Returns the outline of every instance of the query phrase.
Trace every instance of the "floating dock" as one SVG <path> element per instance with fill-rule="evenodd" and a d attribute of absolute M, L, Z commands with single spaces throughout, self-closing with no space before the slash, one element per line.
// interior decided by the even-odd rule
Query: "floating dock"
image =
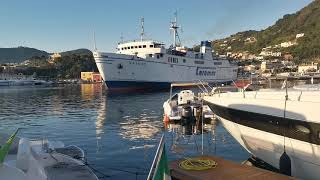
<path fill-rule="evenodd" d="M 186 159 L 182 159 L 170 162 L 169 166 L 172 179 L 181 180 L 213 180 L 211 179 L 218 180 L 232 179 L 241 180 L 254 180 L 258 179 L 263 180 L 263 179 L 282 180 L 294 180 L 294 177 L 287 176 L 255 167 L 241 164 L 238 164 L 228 160 L 219 157 L 207 156 L 200 156 L 199 159 L 207 159 L 215 161 L 217 163 L 216 167 L 206 170 L 186 170 L 182 169 L 179 165 L 181 161 Z"/>

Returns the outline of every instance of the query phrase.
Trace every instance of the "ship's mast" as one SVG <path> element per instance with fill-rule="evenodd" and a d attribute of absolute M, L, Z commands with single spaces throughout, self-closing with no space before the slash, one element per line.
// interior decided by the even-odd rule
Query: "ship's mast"
<path fill-rule="evenodd" d="M 142 17 L 141 20 L 141 34 L 140 35 L 141 41 L 143 41 L 145 33 L 144 30 L 144 17 Z"/>
<path fill-rule="evenodd" d="M 97 51 L 96 43 L 95 32 L 94 30 L 93 32 L 93 39 L 94 47 L 94 51 Z"/>
<path fill-rule="evenodd" d="M 124 41 L 123 33 L 121 33 L 120 39 L 122 44 Z"/>
<path fill-rule="evenodd" d="M 180 27 L 179 25 L 178 27 L 177 16 L 177 11 L 174 13 L 175 17 L 173 22 L 171 22 L 170 28 L 173 32 L 173 36 L 174 44 L 173 44 L 175 47 L 179 45 L 180 45 L 180 39 L 178 34 L 178 30 Z M 179 43 L 177 42 L 178 40 L 179 42 Z"/>

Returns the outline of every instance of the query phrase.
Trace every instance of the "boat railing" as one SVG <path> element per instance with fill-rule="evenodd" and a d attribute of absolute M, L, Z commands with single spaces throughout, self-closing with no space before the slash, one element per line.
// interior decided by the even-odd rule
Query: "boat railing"
<path fill-rule="evenodd" d="M 164 43 L 156 40 L 150 39 L 142 39 L 144 40 L 138 39 L 132 39 L 134 40 L 129 40 L 118 42 L 118 45 L 122 45 L 128 43 L 144 42 L 155 42 L 153 43 L 164 45 Z"/>
<path fill-rule="evenodd" d="M 155 175 L 155 171 L 156 173 L 158 168 L 159 168 L 159 164 L 164 148 L 163 149 L 164 143 L 164 134 L 163 134 L 160 140 L 156 153 L 154 157 L 154 159 L 150 168 L 150 170 L 148 175 L 147 180 L 153 180 Z"/>

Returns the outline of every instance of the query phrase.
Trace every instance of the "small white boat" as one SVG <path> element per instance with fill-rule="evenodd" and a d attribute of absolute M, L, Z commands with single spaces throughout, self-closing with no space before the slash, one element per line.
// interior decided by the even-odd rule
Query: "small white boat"
<path fill-rule="evenodd" d="M 205 119 L 213 118 L 213 113 L 207 105 L 203 105 L 201 99 L 200 99 L 190 90 L 183 90 L 178 93 L 171 95 L 172 93 L 172 88 L 175 87 L 188 86 L 188 87 L 201 85 L 198 83 L 192 83 L 184 84 L 186 83 L 182 84 L 172 84 L 171 87 L 170 94 L 170 98 L 166 101 L 165 101 L 163 105 L 164 111 L 164 121 L 172 121 L 186 119 L 192 119 L 201 118 L 202 114 Z"/>
<path fill-rule="evenodd" d="M 76 146 L 65 146 L 62 142 L 58 141 L 37 140 L 37 141 L 26 139 L 28 138 L 16 138 L 13 142 L 4 161 L 0 166 L 0 180 L 58 180 L 62 179 L 75 180 L 98 180 L 98 178 L 88 166 L 84 162 L 84 153 L 82 149 Z M 2 134 L 0 138 L 0 143 L 3 144 L 6 139 Z"/>
<path fill-rule="evenodd" d="M 0 80 L 0 86 L 9 86 L 10 84 L 8 80 Z"/>
<path fill-rule="evenodd" d="M 28 80 L 18 79 L 11 79 L 9 80 L 0 80 L 0 86 L 24 86 L 41 85 L 50 85 L 54 83 L 51 81 L 38 80 L 32 79 Z"/>

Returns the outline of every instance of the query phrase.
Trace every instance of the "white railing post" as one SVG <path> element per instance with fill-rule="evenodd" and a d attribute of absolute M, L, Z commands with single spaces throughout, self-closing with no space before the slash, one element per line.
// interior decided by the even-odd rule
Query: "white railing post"
<path fill-rule="evenodd" d="M 164 144 L 164 134 L 163 134 L 160 140 L 155 156 L 153 161 L 148 175 L 147 180 L 152 180 L 154 175 L 154 171 L 155 173 L 158 167 L 159 162 L 159 158 L 161 157 L 163 147 L 162 149 L 162 147 Z"/>

